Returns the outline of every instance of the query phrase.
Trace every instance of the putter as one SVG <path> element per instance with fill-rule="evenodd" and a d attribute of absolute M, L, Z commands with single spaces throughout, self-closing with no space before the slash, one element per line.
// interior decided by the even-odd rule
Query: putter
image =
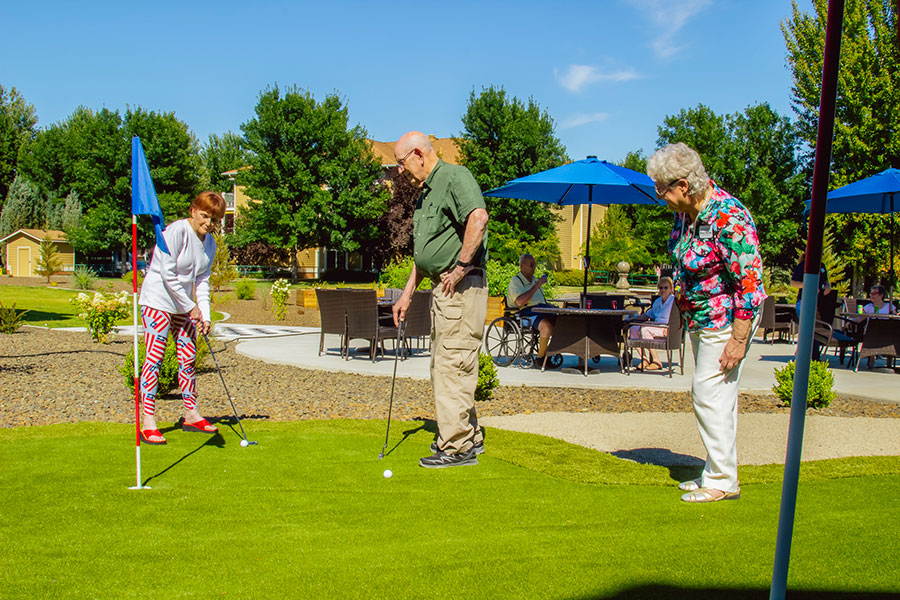
<path fill-rule="evenodd" d="M 228 399 L 240 428 L 243 440 L 247 446 L 252 445 L 257 445 L 258 441 L 249 441 L 247 438 L 240 419 L 238 415 L 233 401 L 226 384 L 220 367 L 219 366 L 213 350 L 206 334 L 202 334 L 209 349 L 224 388 Z"/>
<path fill-rule="evenodd" d="M 393 372 L 389 408 L 385 441 L 383 448 L 378 457 L 380 459 L 384 459 L 384 453 L 388 445 L 394 390 L 397 371 L 397 366 L 401 350 L 400 349 L 401 340 L 405 331 L 406 321 L 403 320 L 399 322 L 397 337 L 397 342 L 395 346 L 395 360 Z"/>

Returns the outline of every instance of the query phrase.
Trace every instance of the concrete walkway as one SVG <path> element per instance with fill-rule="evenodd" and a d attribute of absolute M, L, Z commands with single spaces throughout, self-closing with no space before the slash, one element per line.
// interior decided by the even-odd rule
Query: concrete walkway
<path fill-rule="evenodd" d="M 349 361 L 339 357 L 339 338 L 335 335 L 325 335 L 325 353 L 319 357 L 319 330 L 312 328 L 285 328 L 277 337 L 263 335 L 254 339 L 239 339 L 236 349 L 239 354 L 267 362 L 328 371 L 388 376 L 393 375 L 393 341 L 386 342 L 387 354 L 371 362 L 368 353 L 352 351 Z M 694 366 L 688 341 L 683 376 L 676 364 L 672 379 L 667 376 L 667 371 L 621 373 L 616 358 L 609 356 L 602 356 L 598 365 L 592 364 L 587 377 L 578 366 L 578 358 L 572 355 L 564 355 L 563 369 L 541 371 L 510 366 L 497 369 L 501 384 L 508 386 L 522 385 L 544 387 L 670 390 L 682 392 L 689 389 Z M 829 356 L 835 380 L 835 390 L 841 395 L 900 404 L 900 375 L 886 369 L 870 370 L 863 368 L 857 373 L 839 364 L 837 357 Z M 741 391 L 770 393 L 775 382 L 774 371 L 792 360 L 796 346 L 788 343 L 765 344 L 758 336 L 751 345 L 741 382 Z M 429 379 L 430 353 L 422 351 L 399 363 L 397 371 L 400 377 Z M 230 324 L 216 324 L 215 335 L 223 328 L 224 338 L 235 339 L 242 328 L 255 328 L 254 337 L 260 333 L 259 327 Z M 352 348 L 361 348 L 365 341 L 351 342 Z"/>
<path fill-rule="evenodd" d="M 590 413 L 535 413 L 526 415 L 483 417 L 480 422 L 488 426 L 554 437 L 639 462 L 662 465 L 702 465 L 705 454 L 692 413 L 651 413 L 629 414 Z M 394 365 L 393 350 L 371 362 L 368 352 L 351 351 L 349 361 L 339 357 L 339 336 L 325 335 L 325 352 L 319 357 L 320 330 L 297 328 L 292 333 L 237 340 L 236 353 L 255 359 L 313 369 L 391 377 Z M 605 356 L 584 376 L 574 356 L 565 355 L 562 370 L 545 371 L 508 367 L 497 369 L 501 384 L 509 386 L 671 390 L 681 392 L 690 390 L 693 362 L 688 345 L 683 376 L 677 367 L 671 379 L 665 371 L 622 374 L 614 357 Z M 900 455 L 900 419 L 850 418 L 830 417 L 808 414 L 803 449 L 803 461 L 852 456 Z M 742 414 L 738 422 L 739 464 L 784 464 L 789 418 L 788 414 Z M 855 373 L 839 364 L 836 358 L 829 357 L 835 379 L 835 389 L 840 395 L 900 404 L 900 375 L 885 369 Z M 740 389 L 750 392 L 770 393 L 774 382 L 774 370 L 792 360 L 795 346 L 787 343 L 764 344 L 759 338 L 752 342 Z M 398 364 L 398 377 L 429 379 L 430 353 L 421 350 Z M 239 332 L 243 326 L 232 324 L 220 331 L 227 337 Z M 364 351 L 365 341 L 351 345 Z"/>

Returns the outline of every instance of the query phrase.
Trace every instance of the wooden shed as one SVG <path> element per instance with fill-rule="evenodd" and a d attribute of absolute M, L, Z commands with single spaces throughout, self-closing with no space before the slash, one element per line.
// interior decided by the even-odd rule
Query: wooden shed
<path fill-rule="evenodd" d="M 38 276 L 36 268 L 40 254 L 40 243 L 46 236 L 55 244 L 61 261 L 62 272 L 73 272 L 75 264 L 75 253 L 64 232 L 56 230 L 20 229 L 0 240 L 0 245 L 6 244 L 4 261 L 11 276 L 18 277 L 33 277 Z"/>

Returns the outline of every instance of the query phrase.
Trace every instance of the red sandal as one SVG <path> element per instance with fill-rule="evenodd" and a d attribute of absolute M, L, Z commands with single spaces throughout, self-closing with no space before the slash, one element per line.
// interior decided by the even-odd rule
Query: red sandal
<path fill-rule="evenodd" d="M 202 420 L 192 423 L 182 422 L 182 430 L 188 432 L 197 432 L 209 434 L 214 434 L 218 432 L 217 428 L 211 424 L 205 419 L 200 419 Z"/>
<path fill-rule="evenodd" d="M 158 429 L 145 429 L 140 431 L 141 442 L 146 444 L 153 445 L 166 445 L 167 442 Z M 154 437 L 162 438 L 162 441 L 153 441 L 149 438 Z"/>

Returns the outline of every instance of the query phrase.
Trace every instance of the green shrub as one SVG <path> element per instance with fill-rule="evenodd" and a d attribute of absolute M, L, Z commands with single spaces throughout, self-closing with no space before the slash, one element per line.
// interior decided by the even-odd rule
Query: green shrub
<path fill-rule="evenodd" d="M 414 262 L 412 257 L 404 257 L 387 265 L 381 273 L 380 282 L 380 286 L 387 288 L 395 288 L 404 289 L 410 276 Z M 431 289 L 430 279 L 424 278 L 420 284 L 418 289 Z"/>
<path fill-rule="evenodd" d="M 24 317 L 29 311 L 27 310 L 16 310 L 15 303 L 10 307 L 4 307 L 0 300 L 0 333 L 9 334 L 15 333 L 22 324 Z"/>
<path fill-rule="evenodd" d="M 235 287 L 236 295 L 239 300 L 252 300 L 255 298 L 256 290 L 256 282 L 251 280 L 242 279 L 237 281 Z"/>
<path fill-rule="evenodd" d="M 90 268 L 85 266 L 79 266 L 74 269 L 73 276 L 73 284 L 76 289 L 87 290 L 92 290 L 98 278 L 96 272 Z"/>
<path fill-rule="evenodd" d="M 157 396 L 160 396 L 179 386 L 177 376 L 178 370 L 177 351 L 174 338 L 170 336 L 167 341 L 165 353 L 160 367 L 158 383 Z M 129 390 L 132 398 L 134 394 L 134 368 L 133 351 L 129 351 L 125 356 L 124 363 L 118 368 L 124 379 L 124 384 Z M 206 363 L 209 351 L 205 341 L 197 339 L 195 360 L 195 372 L 200 372 Z M 140 336 L 138 347 L 138 354 L 139 364 L 143 365 L 146 352 L 143 336 Z M 140 367 L 137 372 L 140 376 Z"/>
<path fill-rule="evenodd" d="M 133 284 L 133 275 L 130 269 L 128 272 L 122 275 L 121 280 L 128 284 L 131 285 Z M 137 274 L 137 285 L 141 287 L 143 280 L 144 277 L 140 269 Z"/>
<path fill-rule="evenodd" d="M 478 382 L 475 392 L 475 401 L 486 401 L 493 399 L 493 391 L 500 383 L 497 374 L 496 368 L 490 356 L 479 352 L 479 369 Z"/>
<path fill-rule="evenodd" d="M 273 309 L 276 320 L 284 320 L 286 316 L 287 305 L 287 301 L 290 291 L 290 283 L 285 279 L 278 279 L 273 284 L 271 288 L 270 293 L 273 299 Z"/>
<path fill-rule="evenodd" d="M 826 361 L 811 361 L 807 400 L 808 408 L 826 408 L 837 395 L 833 390 L 834 378 Z M 776 384 L 772 389 L 786 406 L 790 406 L 792 398 L 795 369 L 795 361 L 790 361 L 783 367 L 775 370 Z"/>
<path fill-rule="evenodd" d="M 582 286 L 584 281 L 584 272 L 576 269 L 568 269 L 564 270 L 556 271 L 553 273 L 555 282 L 558 286 L 566 286 L 573 287 Z"/>
<path fill-rule="evenodd" d="M 501 263 L 500 261 L 488 260 L 486 271 L 488 283 L 488 292 L 490 296 L 506 296 L 511 279 L 519 272 L 518 264 L 510 263 Z"/>

